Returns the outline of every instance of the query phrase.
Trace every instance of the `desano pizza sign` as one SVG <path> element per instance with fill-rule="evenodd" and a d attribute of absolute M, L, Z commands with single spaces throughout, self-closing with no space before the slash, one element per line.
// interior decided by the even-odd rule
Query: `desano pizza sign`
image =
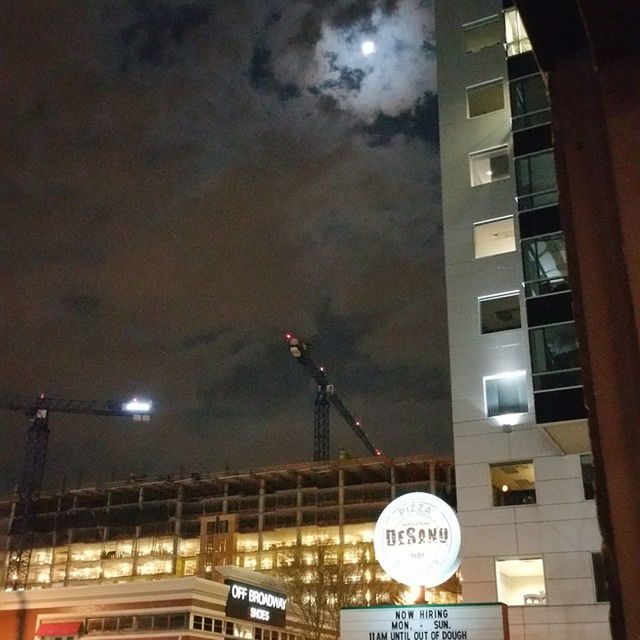
<path fill-rule="evenodd" d="M 505 605 L 497 603 L 481 604 L 387 606 L 363 608 L 346 608 L 341 610 L 341 640 L 509 640 L 507 609 Z"/>

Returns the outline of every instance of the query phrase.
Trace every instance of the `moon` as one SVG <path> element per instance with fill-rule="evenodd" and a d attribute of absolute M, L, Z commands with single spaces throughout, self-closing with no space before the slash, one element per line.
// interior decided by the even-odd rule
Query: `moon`
<path fill-rule="evenodd" d="M 374 42 L 370 40 L 367 40 L 362 42 L 361 46 L 361 50 L 363 55 L 368 56 L 374 53 L 375 51 L 375 46 Z"/>

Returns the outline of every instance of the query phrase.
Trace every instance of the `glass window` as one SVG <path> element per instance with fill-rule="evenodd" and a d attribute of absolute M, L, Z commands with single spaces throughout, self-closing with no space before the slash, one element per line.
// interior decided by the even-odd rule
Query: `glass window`
<path fill-rule="evenodd" d="M 104 632 L 111 631 L 116 631 L 117 629 L 117 624 L 118 620 L 117 617 L 111 617 L 109 618 L 105 618 L 103 624 L 103 630 Z"/>
<path fill-rule="evenodd" d="M 223 627 L 223 621 L 220 619 L 214 619 L 213 622 L 213 631 L 216 633 L 222 633 Z"/>
<path fill-rule="evenodd" d="M 169 629 L 183 629 L 187 627 L 186 620 L 186 614 L 182 613 L 177 614 L 171 614 L 169 617 Z"/>
<path fill-rule="evenodd" d="M 193 629 L 198 630 L 202 630 L 203 628 L 203 620 L 202 616 L 198 615 L 194 615 L 193 620 Z"/>
<path fill-rule="evenodd" d="M 510 97 L 513 127 L 514 131 L 550 122 L 549 101 L 545 83 L 540 73 L 510 82 Z"/>
<path fill-rule="evenodd" d="M 498 14 L 473 23 L 463 25 L 464 37 L 465 53 L 475 53 L 487 47 L 501 44 L 503 39 L 503 30 Z"/>
<path fill-rule="evenodd" d="M 507 56 L 514 56 L 531 50 L 532 48 L 528 35 L 526 32 L 524 25 L 518 12 L 515 8 L 505 10 L 504 14 L 505 30 L 505 40 Z"/>
<path fill-rule="evenodd" d="M 609 601 L 609 590 L 603 554 L 598 552 L 598 553 L 591 553 L 596 593 L 596 602 L 605 602 Z"/>
<path fill-rule="evenodd" d="M 525 371 L 517 371 L 484 377 L 484 385 L 487 417 L 493 417 L 524 413 L 528 411 L 526 376 Z"/>
<path fill-rule="evenodd" d="M 511 559 L 496 560 L 496 570 L 498 601 L 511 606 L 534 605 L 546 605 L 546 594 L 543 562 L 542 558 L 517 558 Z"/>
<path fill-rule="evenodd" d="M 595 497 L 595 482 L 593 462 L 593 458 L 592 454 L 584 454 L 580 456 L 581 470 L 584 494 L 584 498 L 587 500 L 593 500 Z"/>
<path fill-rule="evenodd" d="M 103 619 L 101 618 L 92 618 L 87 620 L 87 624 L 86 628 L 88 633 L 97 633 L 102 631 L 102 627 Z"/>
<path fill-rule="evenodd" d="M 504 91 L 502 78 L 475 86 L 467 87 L 466 93 L 468 112 L 468 117 L 470 118 L 503 109 L 504 107 Z"/>
<path fill-rule="evenodd" d="M 575 368 L 579 366 L 577 341 L 574 322 L 551 325 L 530 330 L 530 337 L 533 371 L 536 373 Z"/>
<path fill-rule="evenodd" d="M 536 193 L 554 191 L 556 187 L 555 166 L 553 152 L 549 150 L 537 154 L 516 158 L 515 162 L 516 180 L 516 185 L 518 196 Z"/>
<path fill-rule="evenodd" d="M 119 622 L 118 631 L 129 631 L 134 629 L 134 620 L 133 616 L 124 616 L 119 618 Z"/>
<path fill-rule="evenodd" d="M 542 295 L 568 289 L 567 277 L 568 271 L 565 239 L 561 233 L 540 238 L 527 240 L 522 242 L 522 252 L 524 276 L 526 284 L 525 290 L 526 296 Z"/>
<path fill-rule="evenodd" d="M 503 218 L 477 223 L 474 226 L 474 246 L 475 258 L 482 258 L 514 251 L 516 250 L 516 246 L 514 220 L 512 216 L 508 216 Z"/>
<path fill-rule="evenodd" d="M 203 629 L 206 631 L 212 631 L 213 629 L 213 624 L 214 620 L 212 618 L 208 617 L 204 617 L 203 620 Z M 215 632 L 220 633 L 221 633 L 222 629 L 220 625 L 220 629 Z"/>
<path fill-rule="evenodd" d="M 493 498 L 493 506 L 511 506 L 536 503 L 534 467 L 532 461 L 521 461 L 490 464 L 490 470 Z"/>
<path fill-rule="evenodd" d="M 508 147 L 504 145 L 484 151 L 472 153 L 469 157 L 470 173 L 471 186 L 478 186 L 505 179 L 510 177 L 509 164 Z"/>
<path fill-rule="evenodd" d="M 153 626 L 154 630 L 163 629 L 168 629 L 168 615 L 153 615 Z"/>
<path fill-rule="evenodd" d="M 517 329 L 521 327 L 519 295 L 517 291 L 488 297 L 479 298 L 481 333 L 486 334 L 513 329 Z"/>
<path fill-rule="evenodd" d="M 137 630 L 151 630 L 153 625 L 153 617 L 149 615 L 142 616 L 137 616 Z"/>

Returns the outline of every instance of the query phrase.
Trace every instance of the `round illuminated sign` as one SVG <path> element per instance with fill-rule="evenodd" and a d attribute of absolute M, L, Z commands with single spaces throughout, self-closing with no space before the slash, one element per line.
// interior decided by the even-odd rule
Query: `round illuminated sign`
<path fill-rule="evenodd" d="M 383 511 L 377 521 L 374 532 L 374 546 L 376 558 L 382 567 L 394 580 L 409 586 L 433 587 L 441 584 L 454 574 L 460 564 L 459 554 L 461 539 L 460 527 L 455 513 L 447 503 L 432 494 L 415 492 L 403 495 L 390 503 Z"/>

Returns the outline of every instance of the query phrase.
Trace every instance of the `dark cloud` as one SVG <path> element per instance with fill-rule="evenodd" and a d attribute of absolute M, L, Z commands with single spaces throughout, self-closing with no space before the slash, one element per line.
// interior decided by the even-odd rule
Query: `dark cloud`
<path fill-rule="evenodd" d="M 131 23 L 119 33 L 123 48 L 122 68 L 126 70 L 135 65 L 146 65 L 157 66 L 175 63 L 180 55 L 180 51 L 186 39 L 193 30 L 207 23 L 214 7 L 210 2 L 187 3 L 175 5 L 147 0 L 138 0 L 132 3 L 132 14 Z"/>
<path fill-rule="evenodd" d="M 372 123 L 363 127 L 363 131 L 370 137 L 369 144 L 373 146 L 382 146 L 390 144 L 394 137 L 399 135 L 407 139 L 416 137 L 425 141 L 434 148 L 438 148 L 438 115 L 437 96 L 433 94 L 425 94 L 412 109 L 405 110 L 396 116 L 390 116 L 384 113 L 380 112 Z"/>
<path fill-rule="evenodd" d="M 261 89 L 276 95 L 282 100 L 286 100 L 300 96 L 300 90 L 293 84 L 289 83 L 285 84 L 278 82 L 274 75 L 270 65 L 272 55 L 270 51 L 263 47 L 256 47 L 253 52 L 251 59 L 249 70 L 249 77 L 252 86 L 257 89 Z"/>

